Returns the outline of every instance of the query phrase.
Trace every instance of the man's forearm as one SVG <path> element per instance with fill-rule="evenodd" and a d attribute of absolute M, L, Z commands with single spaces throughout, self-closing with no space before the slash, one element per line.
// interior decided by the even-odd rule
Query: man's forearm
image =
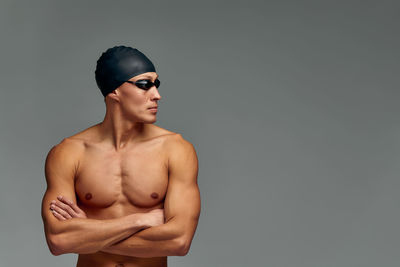
<path fill-rule="evenodd" d="M 162 225 L 152 227 L 139 232 L 122 241 L 116 243 L 108 247 L 101 249 L 101 251 L 109 253 L 123 255 L 127 256 L 148 258 L 149 257 L 178 256 L 182 254 L 181 232 L 171 220 L 170 222 Z"/>
<path fill-rule="evenodd" d="M 56 232 L 51 236 L 52 248 L 57 254 L 72 253 L 76 253 L 83 254 L 96 252 L 128 237 L 144 228 L 137 216 L 134 214 L 118 218 L 104 220 L 88 219 L 74 218 L 64 221 L 60 221 Z"/>

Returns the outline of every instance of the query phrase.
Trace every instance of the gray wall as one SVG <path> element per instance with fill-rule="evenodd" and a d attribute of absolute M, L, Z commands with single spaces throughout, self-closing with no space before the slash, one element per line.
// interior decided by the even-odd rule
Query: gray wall
<path fill-rule="evenodd" d="M 162 83 L 157 125 L 182 134 L 197 150 L 200 164 L 199 183 L 202 199 L 202 213 L 190 253 L 184 257 L 169 257 L 169 266 L 270 266 L 277 267 L 398 266 L 400 262 L 399 207 L 400 136 L 399 105 L 399 17 L 400 5 L 398 1 L 220 1 L 2 1 L 0 8 L 1 59 L 0 138 L 0 209 L 0 266 L 75 266 L 76 254 L 52 256 L 46 245 L 40 213 L 40 204 L 45 188 L 44 161 L 49 149 L 64 138 L 101 121 L 106 109 L 94 79 L 95 61 L 106 48 L 121 44 L 133 46 L 146 53 L 155 64 Z"/>

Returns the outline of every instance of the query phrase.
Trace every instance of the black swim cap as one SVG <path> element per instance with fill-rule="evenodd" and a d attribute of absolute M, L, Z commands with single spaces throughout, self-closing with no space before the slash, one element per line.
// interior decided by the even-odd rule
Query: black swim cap
<path fill-rule="evenodd" d="M 145 55 L 135 48 L 123 46 L 115 46 L 106 50 L 97 61 L 95 73 L 96 82 L 104 97 L 117 88 L 124 82 L 137 75 L 147 72 L 156 72 L 154 65 Z"/>

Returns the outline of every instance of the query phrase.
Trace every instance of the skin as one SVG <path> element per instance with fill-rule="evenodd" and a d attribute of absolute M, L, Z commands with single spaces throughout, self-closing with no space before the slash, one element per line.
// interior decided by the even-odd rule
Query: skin
<path fill-rule="evenodd" d="M 42 201 L 42 215 L 47 243 L 52 254 L 57 255 L 72 253 L 79 253 L 77 267 L 93 266 L 106 267 L 116 266 L 145 267 L 149 266 L 156 267 L 167 266 L 167 256 L 183 256 L 188 253 L 197 225 L 200 214 L 200 194 L 197 182 L 198 166 L 198 159 L 193 145 L 178 134 L 154 125 L 157 113 L 147 108 L 158 105 L 161 96 L 155 86 L 146 91 L 131 84 L 125 83 L 105 97 L 106 113 L 103 121 L 61 141 L 50 150 L 46 158 L 45 169 L 47 188 Z M 131 78 L 130 80 L 149 79 L 153 81 L 157 78 L 157 73 L 149 72 Z"/>

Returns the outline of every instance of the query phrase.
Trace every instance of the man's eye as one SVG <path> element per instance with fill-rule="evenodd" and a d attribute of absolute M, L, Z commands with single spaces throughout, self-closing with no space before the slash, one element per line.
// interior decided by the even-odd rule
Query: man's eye
<path fill-rule="evenodd" d="M 148 80 L 140 80 L 136 81 L 137 84 L 146 85 L 151 81 Z"/>

